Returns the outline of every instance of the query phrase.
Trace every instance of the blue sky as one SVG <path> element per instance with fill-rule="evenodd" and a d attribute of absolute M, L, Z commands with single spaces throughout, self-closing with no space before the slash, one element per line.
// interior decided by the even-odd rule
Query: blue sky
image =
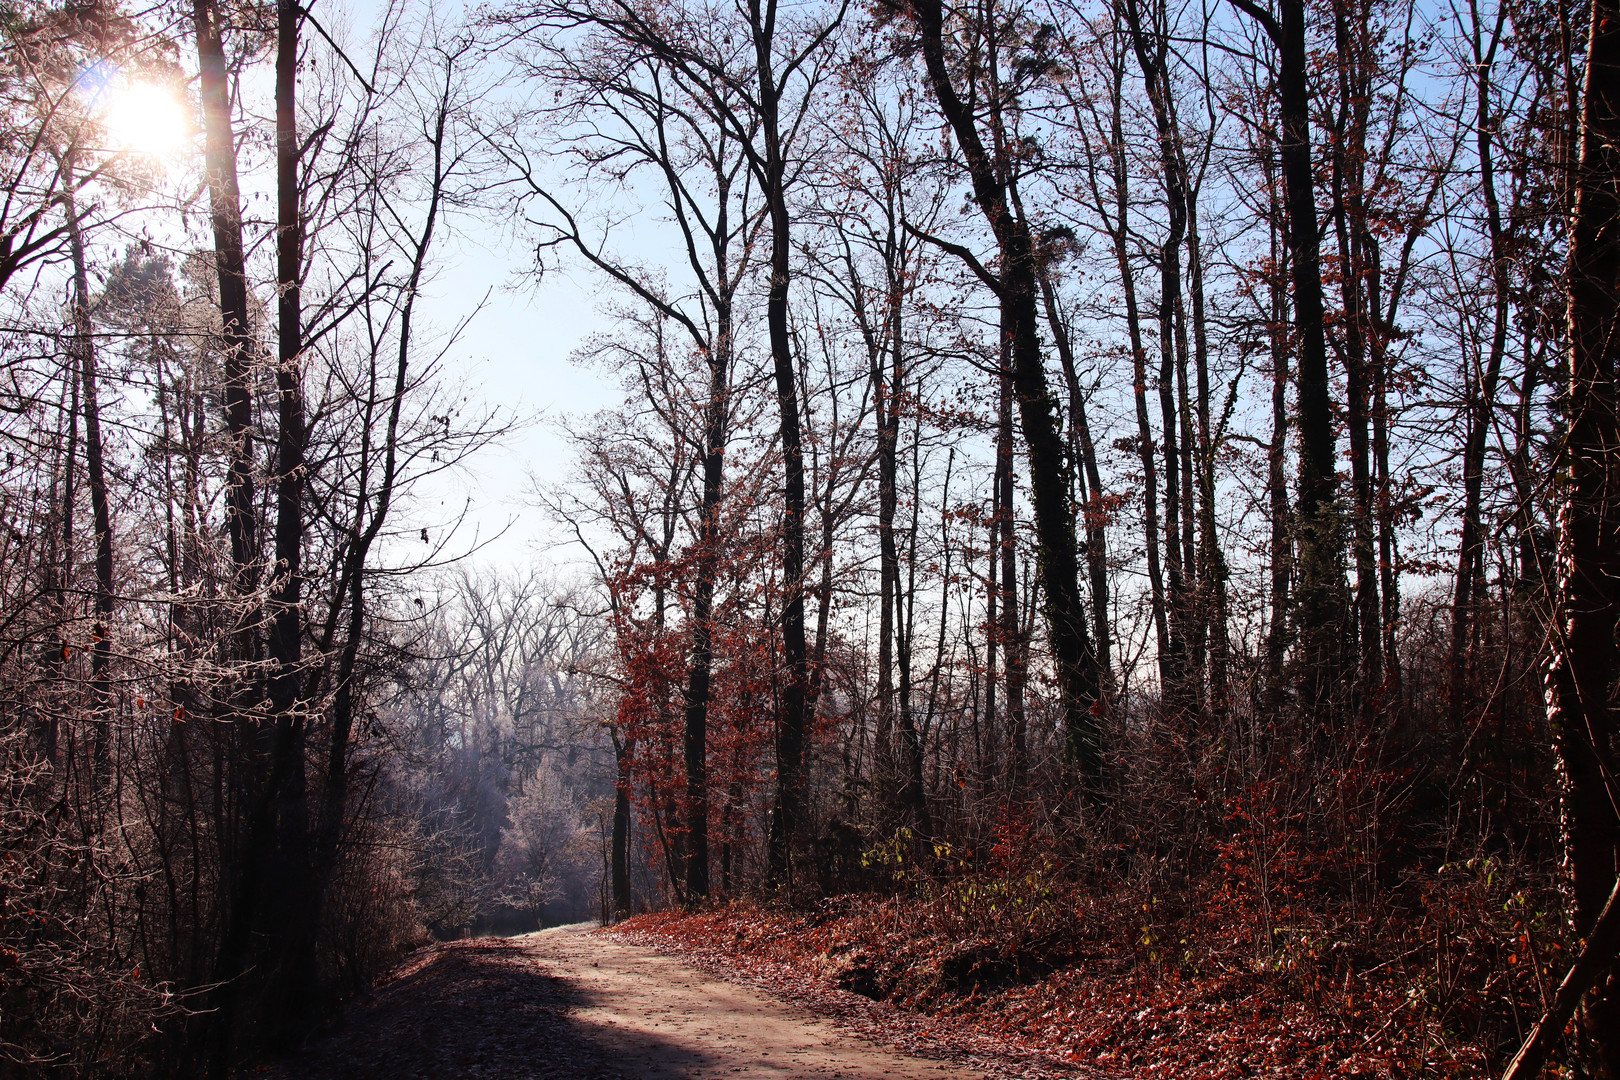
<path fill-rule="evenodd" d="M 528 261 L 490 225 L 470 219 L 443 249 L 436 278 L 427 291 L 433 323 L 447 328 L 485 302 L 445 361 L 446 380 L 465 382 L 474 400 L 508 411 L 525 421 L 500 444 L 480 452 L 465 473 L 433 481 L 440 489 L 425 506 L 431 518 L 454 512 L 465 499 L 471 501 L 462 539 L 489 540 L 474 556 L 478 564 L 490 566 L 521 564 L 539 556 L 548 534 L 542 514 L 528 505 L 531 477 L 544 484 L 560 483 L 568 473 L 569 449 L 552 422 L 561 415 L 589 413 L 612 403 L 612 389 L 568 359 L 582 339 L 600 326 L 591 283 L 582 273 L 550 273 L 538 284 L 519 278 Z"/>

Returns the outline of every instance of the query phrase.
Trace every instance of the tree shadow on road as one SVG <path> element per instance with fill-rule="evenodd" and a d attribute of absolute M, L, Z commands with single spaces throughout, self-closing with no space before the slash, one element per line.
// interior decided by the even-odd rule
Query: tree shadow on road
<path fill-rule="evenodd" d="M 686 1080 L 717 1071 L 718 1061 L 694 1049 L 638 1034 L 630 1061 L 619 1038 L 573 1014 L 591 1003 L 589 996 L 569 980 L 553 976 L 519 944 L 504 939 L 484 938 L 431 946 L 412 955 L 365 1000 L 355 1005 L 333 1032 L 258 1074 L 269 1080 L 663 1080 Z"/>

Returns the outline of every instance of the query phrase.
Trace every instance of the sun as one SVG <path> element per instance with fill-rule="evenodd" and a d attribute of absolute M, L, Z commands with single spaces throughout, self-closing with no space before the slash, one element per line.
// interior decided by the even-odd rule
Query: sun
<path fill-rule="evenodd" d="M 114 145 L 119 149 L 139 154 L 158 157 L 169 155 L 183 148 L 192 136 L 192 124 L 188 111 L 169 89 L 155 84 L 134 82 L 112 88 L 104 122 Z"/>

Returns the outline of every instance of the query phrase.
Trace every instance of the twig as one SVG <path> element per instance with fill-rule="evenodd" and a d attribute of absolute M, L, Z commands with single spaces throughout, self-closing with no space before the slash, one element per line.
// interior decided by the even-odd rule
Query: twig
<path fill-rule="evenodd" d="M 1579 955 L 1560 984 L 1551 1007 L 1533 1027 L 1529 1036 L 1504 1073 L 1503 1080 L 1535 1080 L 1583 996 L 1598 980 L 1614 959 L 1620 944 L 1620 877 L 1616 882 Z"/>

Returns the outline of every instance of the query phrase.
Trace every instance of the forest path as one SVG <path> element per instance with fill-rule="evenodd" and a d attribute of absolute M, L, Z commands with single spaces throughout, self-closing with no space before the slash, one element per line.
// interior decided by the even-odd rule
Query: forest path
<path fill-rule="evenodd" d="M 696 1080 L 701 1077 L 776 1080 L 965 1080 L 1003 1073 L 904 1055 L 885 1049 L 761 991 L 716 979 L 650 948 L 618 942 L 583 927 L 561 927 L 510 939 L 482 938 L 429 947 L 413 955 L 331 1036 L 277 1066 L 272 1075 L 301 1080 Z"/>

